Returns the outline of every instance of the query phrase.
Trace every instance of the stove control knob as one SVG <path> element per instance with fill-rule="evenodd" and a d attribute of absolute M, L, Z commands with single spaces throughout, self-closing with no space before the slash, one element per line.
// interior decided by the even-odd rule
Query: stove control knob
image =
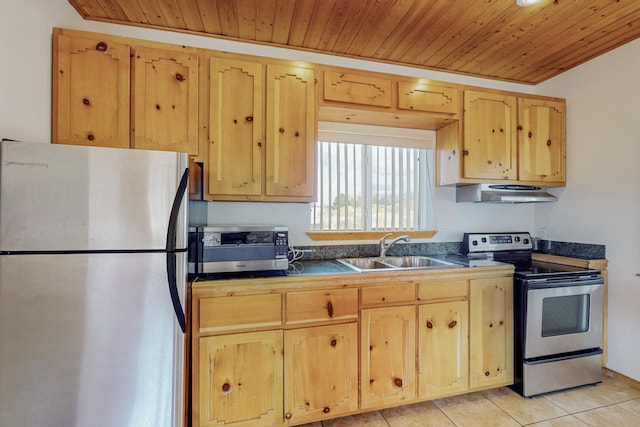
<path fill-rule="evenodd" d="M 488 238 L 484 237 L 481 239 L 482 243 L 486 243 L 487 241 L 487 239 Z"/>
<path fill-rule="evenodd" d="M 478 241 L 477 240 L 473 240 L 472 243 L 473 246 L 477 246 L 478 245 Z"/>
<path fill-rule="evenodd" d="M 523 243 L 526 244 L 524 245 L 529 244 L 529 239 L 525 238 L 523 241 Z"/>
<path fill-rule="evenodd" d="M 519 236 L 515 236 L 515 242 L 519 242 L 520 241 L 520 237 Z"/>

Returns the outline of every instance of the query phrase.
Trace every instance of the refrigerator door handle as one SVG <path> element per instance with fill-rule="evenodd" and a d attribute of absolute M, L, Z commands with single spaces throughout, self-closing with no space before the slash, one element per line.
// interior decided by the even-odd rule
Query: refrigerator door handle
<path fill-rule="evenodd" d="M 178 213 L 187 189 L 189 172 L 187 167 L 184 172 L 180 181 L 174 200 L 170 216 L 167 234 L 166 248 L 167 264 L 167 273 L 169 289 L 174 310 L 176 317 L 181 328 L 184 334 L 186 331 L 186 323 L 184 310 L 180 301 L 177 283 L 176 258 L 175 253 Z"/>

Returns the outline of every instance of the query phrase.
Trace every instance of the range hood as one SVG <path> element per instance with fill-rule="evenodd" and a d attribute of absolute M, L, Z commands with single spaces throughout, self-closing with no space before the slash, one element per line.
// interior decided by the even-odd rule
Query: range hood
<path fill-rule="evenodd" d="M 545 188 L 537 186 L 517 185 L 485 184 L 473 184 L 469 185 L 456 187 L 456 202 L 482 202 L 505 203 L 532 203 L 558 201 L 557 197 L 547 192 Z"/>

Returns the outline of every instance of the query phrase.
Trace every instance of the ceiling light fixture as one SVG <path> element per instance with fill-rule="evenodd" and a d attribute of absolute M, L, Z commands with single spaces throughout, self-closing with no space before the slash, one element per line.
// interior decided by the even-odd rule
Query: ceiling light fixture
<path fill-rule="evenodd" d="M 539 3 L 543 0 L 516 0 L 516 4 L 521 7 L 525 7 L 534 5 Z"/>

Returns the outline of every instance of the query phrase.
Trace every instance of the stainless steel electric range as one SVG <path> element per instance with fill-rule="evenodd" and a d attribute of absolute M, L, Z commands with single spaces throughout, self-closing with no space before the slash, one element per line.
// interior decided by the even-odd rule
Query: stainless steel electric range
<path fill-rule="evenodd" d="M 532 261 L 532 238 L 528 232 L 508 232 L 504 233 L 464 233 L 463 250 L 469 259 L 488 259 L 510 263 L 515 266 L 514 281 L 514 365 L 515 382 L 512 388 L 525 397 L 601 382 L 603 294 L 604 281 L 599 270 L 593 270 L 555 264 Z"/>

